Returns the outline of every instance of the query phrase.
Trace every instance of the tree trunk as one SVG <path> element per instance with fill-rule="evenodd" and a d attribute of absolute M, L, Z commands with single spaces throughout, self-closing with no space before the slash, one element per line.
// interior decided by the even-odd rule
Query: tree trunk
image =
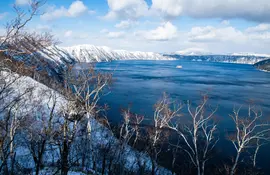
<path fill-rule="evenodd" d="M 152 160 L 152 168 L 151 175 L 155 175 L 156 165 L 155 167 L 155 162 L 156 161 Z"/>
<path fill-rule="evenodd" d="M 205 160 L 203 161 L 201 167 L 202 165 L 201 175 L 204 175 L 205 171 Z"/>
<path fill-rule="evenodd" d="M 39 172 L 42 166 L 42 164 L 43 156 L 46 144 L 46 140 L 43 140 L 41 146 L 41 148 L 38 153 L 38 160 L 36 162 L 36 175 L 39 175 Z"/>
<path fill-rule="evenodd" d="M 15 168 L 14 170 L 15 163 L 16 153 L 17 152 L 11 154 L 11 166 L 10 175 L 14 175 Z"/>
<path fill-rule="evenodd" d="M 108 175 L 112 175 L 112 171 L 111 168 L 112 170 L 113 158 L 110 157 L 110 159 L 108 167 Z"/>
<path fill-rule="evenodd" d="M 256 162 L 257 156 L 260 146 L 257 146 L 253 157 L 253 165 L 254 169 L 256 166 Z"/>
<path fill-rule="evenodd" d="M 102 175 L 106 174 L 105 173 L 106 165 L 106 154 L 103 155 L 102 169 Z"/>
<path fill-rule="evenodd" d="M 235 161 L 232 168 L 230 172 L 230 175 L 234 175 L 236 167 L 237 166 L 240 154 L 241 151 L 238 151 L 237 154 Z"/>
<path fill-rule="evenodd" d="M 201 167 L 197 166 L 197 175 L 201 175 L 200 168 Z"/>
<path fill-rule="evenodd" d="M 5 175 L 9 175 L 10 174 L 9 171 L 8 166 L 6 161 L 5 160 L 4 167 L 4 173 Z"/>
<path fill-rule="evenodd" d="M 62 160 L 61 175 L 67 175 L 69 170 L 68 161 L 68 150 L 69 152 L 68 148 L 68 144 L 66 140 L 65 140 L 63 145 Z"/>

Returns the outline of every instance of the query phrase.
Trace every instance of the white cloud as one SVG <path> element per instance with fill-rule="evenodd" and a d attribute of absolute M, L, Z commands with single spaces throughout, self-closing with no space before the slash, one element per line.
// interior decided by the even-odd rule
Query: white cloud
<path fill-rule="evenodd" d="M 189 33 L 188 31 L 188 40 L 191 42 L 200 43 L 207 43 L 212 42 L 210 43 L 226 42 L 244 45 L 256 44 L 261 45 L 263 42 L 270 43 L 270 25 L 264 24 L 259 24 L 259 25 L 252 27 L 250 27 L 242 31 L 235 28 L 231 26 L 221 27 L 206 26 L 202 27 L 193 27 Z M 224 48 L 229 46 L 224 45 Z"/>
<path fill-rule="evenodd" d="M 108 29 L 103 29 L 99 32 L 102 33 L 108 33 L 109 32 Z"/>
<path fill-rule="evenodd" d="M 142 51 L 165 52 L 171 53 L 180 50 L 180 53 L 191 54 L 209 53 L 218 54 L 236 53 L 243 52 L 249 52 L 270 54 L 269 48 L 270 42 L 270 33 L 266 31 L 267 32 L 255 32 L 251 33 L 245 32 L 245 29 L 237 29 L 231 26 L 223 26 L 219 24 L 215 26 L 208 26 L 208 29 L 216 34 L 215 35 L 223 39 L 218 39 L 214 38 L 204 40 L 202 39 L 198 41 L 194 40 L 191 40 L 190 31 L 181 31 L 179 27 L 177 34 L 177 38 L 166 41 L 160 42 L 149 42 L 145 36 L 151 31 L 143 31 L 136 33 L 139 35 L 133 35 L 123 31 L 114 31 L 104 30 L 98 34 L 90 32 L 88 33 L 84 31 L 76 32 L 74 30 L 72 36 L 67 38 L 64 37 L 63 31 L 59 31 L 58 35 L 63 44 L 67 46 L 72 45 L 83 44 L 106 45 L 113 48 L 118 49 L 137 50 Z M 230 27 L 234 28 L 236 34 L 232 34 L 228 33 L 220 34 L 221 31 L 229 30 L 230 29 L 225 29 Z M 207 27 L 207 26 L 197 26 L 203 29 Z M 228 35 L 228 39 L 224 39 L 227 35 Z M 85 32 L 85 36 L 81 34 Z"/>
<path fill-rule="evenodd" d="M 182 0 L 152 0 L 152 5 L 151 9 L 154 10 L 156 10 L 162 13 L 164 16 L 169 17 L 176 17 L 181 15 L 183 11 L 183 4 Z"/>
<path fill-rule="evenodd" d="M 20 6 L 27 5 L 31 3 L 31 0 L 16 0 L 15 3 L 15 4 Z"/>
<path fill-rule="evenodd" d="M 268 30 L 267 32 L 253 33 L 252 33 L 248 35 L 249 39 L 254 40 L 256 40 L 260 42 L 261 40 L 261 42 L 265 41 L 263 42 L 268 42 L 269 45 L 270 43 L 270 33 Z"/>
<path fill-rule="evenodd" d="M 117 31 L 117 32 L 110 31 L 107 29 L 103 29 L 99 32 L 102 34 L 106 37 L 109 38 L 123 38 L 125 36 L 125 32 L 121 31 Z"/>
<path fill-rule="evenodd" d="M 68 13 L 71 17 L 75 17 L 80 15 L 87 11 L 88 8 L 86 7 L 82 1 L 76 0 L 78 1 L 74 1 L 70 6 L 68 10 Z"/>
<path fill-rule="evenodd" d="M 73 37 L 75 40 L 80 39 L 86 39 L 86 40 L 90 38 L 88 37 L 90 37 L 88 33 L 79 33 L 74 36 Z M 73 35 L 73 34 L 72 33 L 72 35 Z M 80 42 L 80 44 L 81 44 L 81 43 Z"/>
<path fill-rule="evenodd" d="M 115 27 L 118 28 L 123 29 L 127 29 L 131 28 L 136 25 L 138 25 L 138 22 L 130 20 L 123 20 L 125 21 L 121 21 L 121 22 L 116 24 Z"/>
<path fill-rule="evenodd" d="M 69 30 L 64 33 L 64 37 L 68 37 L 72 36 L 73 32 L 74 31 Z"/>
<path fill-rule="evenodd" d="M 122 38 L 125 34 L 125 33 L 121 31 L 122 32 L 108 32 L 107 35 L 108 38 Z"/>
<path fill-rule="evenodd" d="M 177 54 L 184 55 L 206 55 L 211 54 L 209 51 L 203 48 L 189 48 L 182 50 L 174 52 Z"/>
<path fill-rule="evenodd" d="M 270 22 L 270 9 L 269 0 L 257 0 L 255 3 L 254 0 L 189 0 L 152 0 L 152 4 L 149 10 L 148 5 L 145 0 L 107 0 L 109 8 L 109 12 L 107 14 L 104 18 L 107 19 L 136 19 L 142 16 L 147 16 L 151 14 L 155 16 L 162 16 L 166 19 L 174 18 L 180 16 L 187 16 L 195 18 L 218 18 L 226 20 L 236 18 L 246 19 L 247 20 L 261 22 Z"/>
<path fill-rule="evenodd" d="M 240 31 L 231 26 L 218 28 L 211 26 L 207 26 L 203 27 L 193 27 L 189 33 L 188 32 L 189 40 L 189 41 L 194 42 L 209 42 L 226 41 L 243 42 L 246 40 L 246 36 Z"/>
<path fill-rule="evenodd" d="M 152 0 L 152 4 L 151 9 L 160 13 L 164 16 L 167 17 L 188 16 L 196 18 L 219 18 L 223 19 L 240 18 L 253 21 L 266 22 L 270 22 L 270 7 L 269 0 L 259 0 L 253 1 L 255 0 L 165 0 Z"/>
<path fill-rule="evenodd" d="M 107 19 L 114 19 L 118 18 L 123 19 L 136 19 L 147 14 L 148 10 L 148 6 L 146 2 L 143 0 L 107 0 L 109 8 L 109 12 L 107 14 L 104 18 Z"/>
<path fill-rule="evenodd" d="M 178 31 L 177 32 L 177 27 L 175 26 L 170 22 L 165 22 L 167 23 L 164 23 L 160 26 L 153 30 L 147 31 L 143 31 L 137 32 L 137 34 L 142 35 L 145 39 L 149 40 L 164 41 L 173 39 L 178 36 L 177 35 Z"/>
<path fill-rule="evenodd" d="M 0 20 L 4 19 L 8 14 L 7 12 L 3 12 L 5 13 L 0 13 Z"/>
<path fill-rule="evenodd" d="M 270 24 L 267 24 L 264 23 L 260 24 L 254 27 L 250 27 L 246 29 L 246 32 L 262 32 L 270 30 Z"/>
<path fill-rule="evenodd" d="M 70 5 L 68 9 L 67 9 L 64 7 L 63 6 L 58 9 L 54 8 L 56 7 L 50 7 L 52 8 L 48 10 L 48 12 L 42 15 L 41 14 L 41 19 L 46 20 L 51 20 L 63 17 L 76 17 L 81 15 L 86 12 L 87 12 L 88 8 L 86 7 L 82 1 L 78 0 L 76 0 Z"/>

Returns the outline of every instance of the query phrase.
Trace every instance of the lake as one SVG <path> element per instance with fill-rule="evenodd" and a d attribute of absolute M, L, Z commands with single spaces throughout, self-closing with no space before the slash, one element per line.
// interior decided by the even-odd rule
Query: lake
<path fill-rule="evenodd" d="M 143 115 L 150 123 L 153 112 L 153 104 L 162 97 L 162 93 L 165 92 L 172 98 L 185 103 L 188 99 L 197 104 L 201 98 L 201 94 L 207 92 L 209 97 L 209 103 L 213 106 L 218 106 L 218 110 L 215 116 L 219 118 L 219 125 L 221 133 L 227 131 L 234 130 L 229 114 L 231 114 L 234 107 L 247 106 L 251 100 L 262 109 L 263 115 L 267 117 L 270 113 L 270 95 L 269 91 L 270 85 L 270 73 L 259 71 L 251 65 L 210 62 L 196 62 L 185 60 L 177 60 L 173 61 L 118 61 L 98 63 L 96 66 L 99 71 L 108 71 L 113 73 L 114 82 L 111 88 L 111 93 L 102 98 L 102 102 L 106 102 L 110 107 L 108 113 L 108 117 L 111 122 L 118 123 L 121 119 L 121 108 L 126 108 L 131 105 L 131 111 Z M 264 147 L 259 155 L 259 162 L 266 172 L 269 172 L 269 159 L 268 154 L 262 154 L 268 152 L 269 147 Z M 232 153 L 233 149 L 231 143 L 221 141 L 218 149 L 222 149 L 222 154 L 227 156 Z M 176 65 L 181 65 L 183 69 L 177 69 Z M 186 114 L 185 109 L 182 113 Z"/>
<path fill-rule="evenodd" d="M 154 103 L 161 98 L 164 91 L 174 99 L 184 102 L 188 100 L 198 102 L 201 98 L 201 93 L 207 93 L 210 99 L 209 103 L 213 106 L 219 105 L 217 115 L 226 121 L 234 106 L 239 107 L 242 105 L 248 105 L 251 99 L 255 104 L 261 107 L 264 115 L 270 114 L 270 95 L 269 91 L 270 85 L 270 73 L 259 71 L 251 65 L 223 63 L 211 62 L 197 62 L 182 60 L 176 60 L 174 61 L 118 61 L 98 63 L 96 68 L 101 71 L 108 71 L 113 72 L 114 82 L 111 88 L 111 93 L 103 98 L 103 101 L 107 103 L 112 108 L 109 112 L 109 120 L 117 122 L 122 118 L 119 116 L 120 108 L 126 108 L 131 104 L 132 111 L 146 116 L 146 118 L 151 118 Z M 182 65 L 183 69 L 177 69 L 176 65 Z"/>

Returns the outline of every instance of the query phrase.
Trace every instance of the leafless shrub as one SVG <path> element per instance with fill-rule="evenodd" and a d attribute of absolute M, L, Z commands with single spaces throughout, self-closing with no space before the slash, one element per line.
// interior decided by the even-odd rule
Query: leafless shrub
<path fill-rule="evenodd" d="M 178 147 L 182 149 L 189 157 L 191 161 L 197 169 L 197 175 L 203 175 L 205 172 L 205 163 L 209 160 L 210 156 L 209 157 L 210 152 L 214 149 L 218 140 L 215 135 L 215 133 L 217 130 L 217 124 L 213 121 L 213 117 L 217 109 L 217 108 L 213 109 L 210 113 L 207 113 L 206 108 L 208 97 L 203 95 L 203 99 L 199 105 L 193 110 L 190 102 L 188 102 L 187 106 L 189 114 L 191 121 L 191 126 L 185 125 L 181 125 L 180 123 L 172 124 L 168 124 L 168 127 L 176 132 L 184 142 L 184 145 L 178 144 Z"/>
<path fill-rule="evenodd" d="M 229 116 L 232 118 L 232 119 L 235 125 L 235 129 L 236 129 L 235 133 L 228 136 L 228 140 L 230 140 L 234 147 L 236 152 L 236 155 L 233 161 L 233 165 L 230 171 L 230 175 L 231 175 L 235 174 L 239 161 L 241 154 L 251 148 L 255 148 L 255 152 L 253 154 L 253 166 L 256 166 L 256 162 L 257 154 L 261 146 L 269 142 L 270 136 L 269 137 L 270 126 L 268 122 L 263 120 L 262 119 L 263 116 L 261 111 L 257 111 L 254 106 L 249 106 L 248 111 L 248 115 L 246 116 L 241 116 L 240 113 L 241 108 L 233 110 L 233 114 Z"/>
<path fill-rule="evenodd" d="M 13 5 L 16 15 L 14 19 L 10 21 L 6 24 L 6 28 L 5 35 L 0 37 L 0 52 L 8 53 L 9 56 L 26 54 L 30 54 L 43 49 L 51 45 L 56 43 L 53 37 L 50 33 L 44 33 L 30 32 L 26 30 L 27 25 L 35 16 L 40 15 L 40 9 L 46 2 L 46 0 L 31 0 L 29 4 L 29 9 L 25 10 L 19 7 L 15 4 Z"/>

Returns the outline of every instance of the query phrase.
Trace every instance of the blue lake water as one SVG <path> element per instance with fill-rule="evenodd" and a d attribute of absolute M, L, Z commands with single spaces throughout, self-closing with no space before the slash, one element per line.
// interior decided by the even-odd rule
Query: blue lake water
<path fill-rule="evenodd" d="M 230 119 L 229 114 L 231 114 L 234 107 L 247 106 L 251 100 L 262 109 L 264 117 L 270 115 L 270 95 L 269 91 L 270 85 L 270 73 L 263 72 L 258 70 L 251 65 L 222 63 L 210 62 L 195 62 L 184 60 L 178 60 L 174 61 L 118 61 L 99 63 L 96 65 L 98 70 L 112 72 L 115 80 L 111 88 L 111 93 L 102 98 L 102 102 L 106 102 L 110 107 L 108 113 L 108 117 L 110 121 L 118 123 L 121 119 L 121 108 L 127 108 L 130 104 L 132 111 L 144 115 L 149 122 L 153 113 L 153 104 L 162 97 L 162 93 L 165 92 L 170 95 L 173 99 L 184 102 L 190 100 L 196 103 L 201 99 L 201 94 L 207 92 L 209 97 L 209 103 L 213 106 L 218 106 L 218 110 L 216 116 L 219 120 L 219 125 L 221 132 L 233 130 L 233 126 Z M 269 156 L 263 153 L 269 153 L 269 147 L 264 147 L 259 155 L 261 165 L 266 172 L 269 172 Z M 218 149 L 222 149 L 222 155 L 232 154 L 233 148 L 230 143 L 222 141 Z M 177 69 L 176 65 L 182 65 L 183 69 Z M 185 110 L 182 111 L 185 115 Z"/>
<path fill-rule="evenodd" d="M 110 120 L 118 122 L 121 117 L 119 116 L 120 108 L 126 108 L 130 103 L 133 111 L 146 116 L 146 118 L 150 118 L 153 113 L 153 104 L 162 97 L 162 93 L 165 92 L 178 101 L 183 101 L 190 100 L 196 102 L 201 99 L 201 94 L 207 92 L 210 98 L 209 103 L 213 106 L 219 105 L 217 115 L 222 121 L 226 123 L 229 114 L 231 113 L 234 106 L 239 107 L 242 105 L 248 105 L 250 100 L 254 101 L 256 105 L 262 108 L 264 116 L 270 115 L 270 95 L 269 91 L 270 85 L 270 73 L 259 71 L 251 65 L 236 64 L 209 62 L 196 62 L 180 60 L 174 61 L 116 61 L 104 63 L 98 63 L 97 68 L 102 71 L 108 71 L 113 72 L 113 76 L 115 80 L 111 88 L 111 93 L 103 98 L 103 101 L 107 103 L 111 108 L 108 114 Z M 177 69 L 176 65 L 182 65 L 183 69 Z"/>

